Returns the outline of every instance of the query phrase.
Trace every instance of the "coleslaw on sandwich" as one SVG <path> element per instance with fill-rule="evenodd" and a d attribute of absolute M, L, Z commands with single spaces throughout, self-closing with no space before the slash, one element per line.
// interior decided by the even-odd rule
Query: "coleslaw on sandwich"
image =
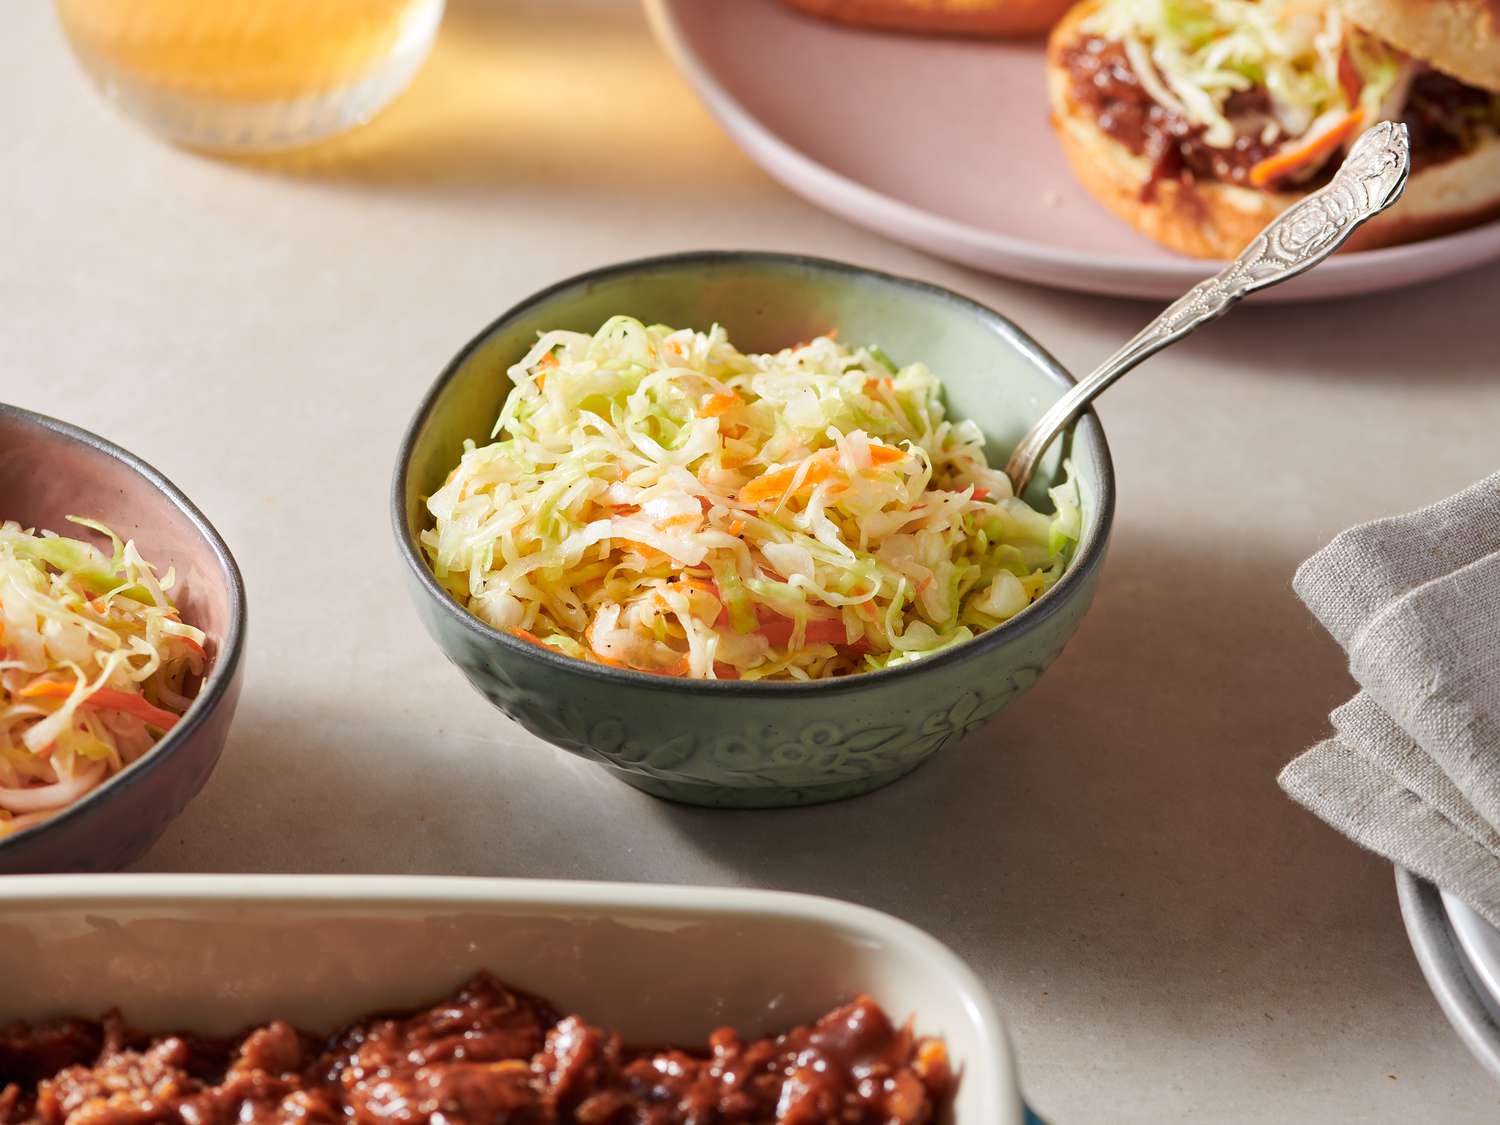
<path fill-rule="evenodd" d="M 1346 22 L 1335 5 L 1316 0 L 1104 0 L 1084 23 L 1084 30 L 1121 45 L 1140 84 L 1158 105 L 1203 132 L 1204 143 L 1224 150 L 1233 147 L 1250 124 L 1260 145 L 1272 151 L 1249 170 L 1249 183 L 1295 182 L 1318 173 L 1331 155 L 1356 138 L 1361 126 L 1400 117 L 1418 63 Z M 1268 112 L 1248 122 L 1235 112 L 1235 96 L 1264 90 Z"/>

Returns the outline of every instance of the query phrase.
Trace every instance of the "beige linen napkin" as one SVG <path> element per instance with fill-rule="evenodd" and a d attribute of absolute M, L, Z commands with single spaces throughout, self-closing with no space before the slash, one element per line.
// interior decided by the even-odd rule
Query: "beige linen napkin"
<path fill-rule="evenodd" d="M 1352 839 L 1458 895 L 1500 927 L 1500 473 L 1447 500 L 1412 514 L 1346 530 L 1298 570 L 1293 588 L 1349 654 L 1351 671 L 1363 691 L 1332 715 L 1336 734 L 1291 762 L 1278 780 L 1288 794 Z"/>

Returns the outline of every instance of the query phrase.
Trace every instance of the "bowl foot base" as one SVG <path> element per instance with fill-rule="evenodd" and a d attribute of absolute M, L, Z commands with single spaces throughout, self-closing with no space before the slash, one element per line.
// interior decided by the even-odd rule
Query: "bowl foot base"
<path fill-rule="evenodd" d="M 894 782 L 914 771 L 922 761 L 889 771 L 845 781 L 802 786 L 732 787 L 718 784 L 664 779 L 607 766 L 612 775 L 632 787 L 664 800 L 701 807 L 732 809 L 783 808 L 809 806 L 843 800 L 865 794 Z"/>

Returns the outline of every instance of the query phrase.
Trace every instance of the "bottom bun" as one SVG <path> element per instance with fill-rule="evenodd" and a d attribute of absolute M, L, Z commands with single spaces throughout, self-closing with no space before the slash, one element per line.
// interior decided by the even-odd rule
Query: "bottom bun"
<path fill-rule="evenodd" d="M 1016 36 L 1042 34 L 1051 28 L 1071 5 L 1072 0 L 784 0 L 789 5 L 818 16 L 854 25 L 918 32 L 999 36 Z"/>
<path fill-rule="evenodd" d="M 1235 257 L 1272 219 L 1308 193 L 1278 192 L 1213 181 L 1166 179 L 1157 182 L 1149 198 L 1143 196 L 1152 164 L 1101 130 L 1092 112 L 1072 99 L 1068 72 L 1049 58 L 1048 80 L 1054 127 L 1075 176 L 1095 198 L 1142 233 L 1173 250 L 1195 257 L 1222 259 Z M 1468 153 L 1412 174 L 1400 203 L 1363 225 L 1347 245 L 1355 250 L 1407 242 L 1464 229 L 1500 216 L 1500 137 L 1490 136 Z"/>

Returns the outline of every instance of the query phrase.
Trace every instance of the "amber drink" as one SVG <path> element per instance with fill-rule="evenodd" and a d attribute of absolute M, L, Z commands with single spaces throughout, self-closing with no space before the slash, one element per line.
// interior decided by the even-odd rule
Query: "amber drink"
<path fill-rule="evenodd" d="M 444 0 L 55 0 L 61 23 L 82 65 L 107 97 L 167 138 L 189 146 L 221 150 L 267 150 L 304 144 L 337 133 L 374 115 L 406 87 L 426 57 L 442 16 Z"/>

